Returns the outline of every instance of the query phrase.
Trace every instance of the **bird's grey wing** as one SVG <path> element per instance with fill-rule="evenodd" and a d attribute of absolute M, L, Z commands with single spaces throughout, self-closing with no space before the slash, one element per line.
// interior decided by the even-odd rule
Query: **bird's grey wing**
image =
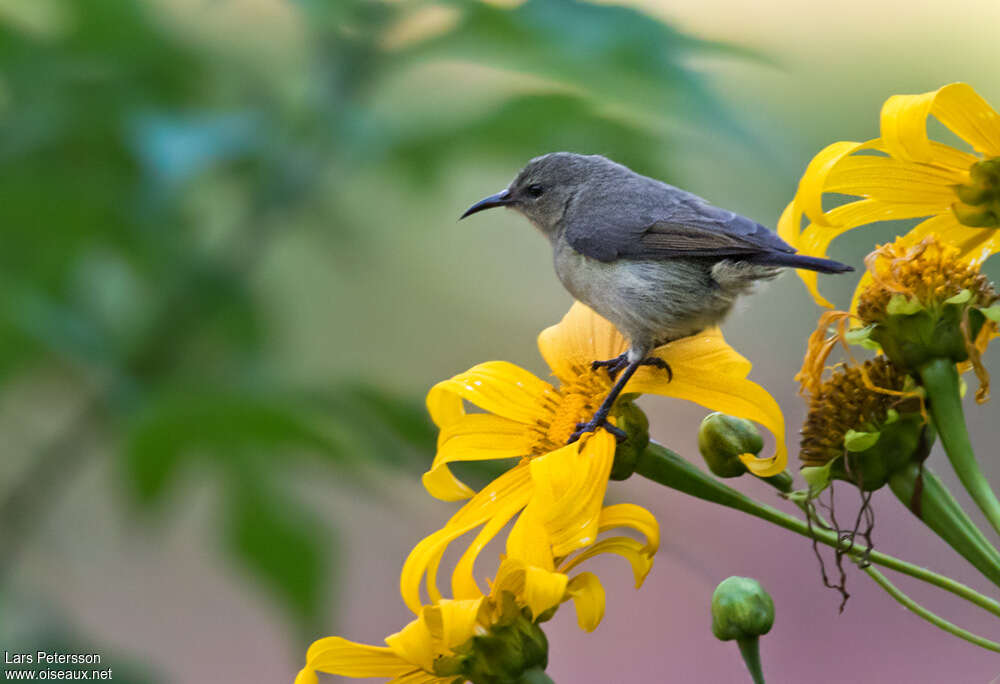
<path fill-rule="evenodd" d="M 589 257 L 606 262 L 621 258 L 665 259 L 683 257 L 707 257 L 746 256 L 771 252 L 795 253 L 792 248 L 768 228 L 736 213 L 712 206 L 694 195 L 672 188 L 669 197 L 660 196 L 655 203 L 644 197 L 630 206 L 619 206 L 609 212 L 604 208 L 579 213 L 582 219 L 567 225 L 565 237 L 575 250 Z"/>

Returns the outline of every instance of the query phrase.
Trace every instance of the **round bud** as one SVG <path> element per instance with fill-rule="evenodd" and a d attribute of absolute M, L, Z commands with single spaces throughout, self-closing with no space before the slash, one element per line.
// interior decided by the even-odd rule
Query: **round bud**
<path fill-rule="evenodd" d="M 721 478 L 738 477 L 748 471 L 739 457 L 744 454 L 757 455 L 763 448 L 763 441 L 753 422 L 717 412 L 709 415 L 702 421 L 699 431 L 698 440 L 699 450 L 711 472 Z"/>
<path fill-rule="evenodd" d="M 732 576 L 720 583 L 713 593 L 711 604 L 713 634 L 722 641 L 739 640 L 757 637 L 769 632 L 774 622 L 774 607 L 772 599 L 757 581 L 751 578 Z"/>

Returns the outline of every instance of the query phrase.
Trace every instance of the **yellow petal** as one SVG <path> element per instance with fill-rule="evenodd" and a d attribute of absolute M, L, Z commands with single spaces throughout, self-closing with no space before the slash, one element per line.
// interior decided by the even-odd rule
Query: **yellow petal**
<path fill-rule="evenodd" d="M 427 405 L 431 416 L 436 424 L 443 427 L 465 413 L 461 400 L 466 400 L 487 412 L 526 424 L 533 424 L 541 414 L 546 397 L 554 393 L 553 387 L 528 371 L 508 362 L 494 361 L 477 365 L 467 371 L 435 385 L 428 394 Z"/>
<path fill-rule="evenodd" d="M 296 678 L 296 684 L 316 682 L 315 671 L 351 677 L 392 677 L 413 669 L 413 663 L 405 660 L 390 648 L 373 646 L 357 643 L 338 637 L 327 637 L 316 641 L 309 647 L 306 658 L 307 665 Z"/>
<path fill-rule="evenodd" d="M 482 594 L 475 580 L 474 565 L 477 557 L 482 550 L 526 505 L 525 498 L 519 497 L 508 500 L 506 505 L 501 507 L 486 523 L 455 566 L 452 577 L 452 591 L 456 599 L 474 599 Z"/>
<path fill-rule="evenodd" d="M 640 506 L 626 503 L 607 506 L 601 512 L 600 517 L 599 532 L 622 527 L 632 529 L 644 535 L 646 539 L 645 550 L 651 556 L 657 551 L 659 544 L 659 525 L 654 516 L 647 510 Z"/>
<path fill-rule="evenodd" d="M 534 486 L 533 501 L 539 505 L 546 529 L 550 537 L 553 556 L 564 556 L 581 547 L 593 543 L 597 536 L 600 515 L 616 448 L 616 440 L 611 434 L 601 430 L 558 450 L 532 460 L 529 466 Z"/>
<path fill-rule="evenodd" d="M 436 584 L 436 569 L 447 546 L 456 538 L 487 522 L 495 516 L 516 505 L 526 505 L 532 489 L 530 473 L 526 464 L 521 464 L 508 471 L 486 486 L 459 510 L 442 529 L 421 540 L 410 553 L 404 564 L 400 579 L 401 593 L 405 603 L 416 613 L 421 608 L 420 589 L 422 580 L 426 573 L 428 593 L 432 602 L 440 600 L 441 595 Z"/>
<path fill-rule="evenodd" d="M 523 456 L 530 453 L 533 438 L 524 425 L 510 419 L 490 414 L 470 414 L 460 416 L 442 425 L 438 441 L 437 453 L 430 469 L 421 478 L 427 491 L 437 498 L 448 501 L 465 499 L 473 496 L 473 491 L 453 475 L 447 465 L 457 461 L 471 461 L 500 459 Z"/>
<path fill-rule="evenodd" d="M 776 438 L 775 454 L 767 458 L 756 458 L 748 454 L 740 458 L 754 474 L 764 477 L 782 472 L 787 464 L 783 415 L 776 401 L 763 387 L 747 379 L 752 364 L 727 344 L 718 328 L 712 328 L 690 337 L 675 341 L 656 350 L 654 354 L 670 363 L 674 378 L 667 383 L 667 375 L 660 370 L 647 367 L 640 368 L 627 386 L 626 391 L 658 394 L 692 401 L 713 410 L 754 421 L 766 427 Z"/>
<path fill-rule="evenodd" d="M 881 118 L 882 136 L 891 155 L 901 159 L 931 163 L 936 160 L 934 150 L 927 135 L 926 122 L 929 115 L 933 115 L 981 154 L 987 156 L 1000 156 L 1000 117 L 992 107 L 968 85 L 963 83 L 953 83 L 934 91 L 917 95 L 896 95 L 889 98 L 883 107 Z"/>
<path fill-rule="evenodd" d="M 538 618 L 543 613 L 560 604 L 566 595 L 568 580 L 568 576 L 562 573 L 549 571 L 535 566 L 527 566 L 525 570 L 523 595 L 519 597 L 523 603 L 529 607 L 534 618 Z"/>
<path fill-rule="evenodd" d="M 559 570 L 564 573 L 568 573 L 584 561 L 603 553 L 611 553 L 619 555 L 628 560 L 631 566 L 637 587 L 640 587 L 651 568 L 653 563 L 652 557 L 646 553 L 645 545 L 635 539 L 624 537 L 610 537 L 599 541 L 593 545 L 581 551 L 571 559 L 563 563 Z"/>
<path fill-rule="evenodd" d="M 507 539 L 506 550 L 508 559 L 527 565 L 531 565 L 551 570 L 554 569 L 551 538 L 546 527 L 541 505 L 537 498 L 532 497 L 510 531 Z"/>
<path fill-rule="evenodd" d="M 816 224 L 809 224 L 799 237 L 796 247 L 801 253 L 812 256 L 825 257 L 827 248 L 833 239 L 846 232 L 860 226 L 880 221 L 898 220 L 927 216 L 931 211 L 927 204 L 908 204 L 888 203 L 870 199 L 864 199 L 835 208 L 827 213 L 830 226 L 820 226 Z M 820 305 L 832 306 L 818 291 L 818 274 L 814 271 L 798 269 L 797 273 Z"/>
<path fill-rule="evenodd" d="M 433 662 L 440 655 L 439 646 L 435 641 L 425 620 L 422 609 L 417 618 L 411 622 L 398 632 L 385 638 L 386 643 L 394 654 L 407 663 L 415 665 L 427 672 L 433 671 Z"/>
<path fill-rule="evenodd" d="M 477 624 L 477 618 L 483 601 L 481 597 L 475 600 L 442 600 L 439 605 L 442 622 L 442 633 L 441 640 L 443 645 L 446 649 L 451 650 L 465 643 L 474 635 Z"/>
<path fill-rule="evenodd" d="M 849 141 L 842 141 L 831 144 L 819 152 L 810 162 L 800 181 L 796 195 L 796 199 L 802 211 L 813 223 L 823 226 L 830 225 L 822 206 L 822 196 L 826 191 L 827 177 L 838 164 L 847 156 L 863 149 L 870 149 L 876 141 L 861 143 Z"/>
<path fill-rule="evenodd" d="M 841 160 L 829 175 L 822 191 L 856 195 L 891 203 L 928 205 L 928 213 L 936 213 L 948 209 L 957 198 L 952 186 L 968 181 L 968 172 L 923 164 L 916 164 L 886 157 L 865 155 L 849 157 Z"/>
<path fill-rule="evenodd" d="M 415 670 L 402 675 L 391 680 L 388 684 L 450 684 L 454 681 L 454 677 L 445 678 L 437 677 L 422 670 Z"/>
<path fill-rule="evenodd" d="M 611 323 L 596 314 L 582 303 L 576 302 L 559 323 L 542 331 L 537 340 L 541 354 L 557 378 L 566 383 L 589 371 L 593 361 L 613 359 L 626 350 L 627 342 Z"/>
<path fill-rule="evenodd" d="M 528 565 L 519 558 L 503 557 L 492 585 L 491 596 L 496 597 L 503 592 L 508 592 L 517 596 L 523 594 L 525 569 Z"/>
<path fill-rule="evenodd" d="M 793 199 L 785 208 L 779 218 L 777 226 L 777 234 L 791 246 L 798 249 L 798 240 L 801 233 L 803 212 L 797 200 Z"/>
<path fill-rule="evenodd" d="M 591 632 L 598 626 L 603 617 L 605 610 L 605 593 L 600 581 L 596 575 L 585 571 L 574 577 L 568 584 L 567 592 L 575 605 L 577 616 L 578 624 L 583 631 Z"/>

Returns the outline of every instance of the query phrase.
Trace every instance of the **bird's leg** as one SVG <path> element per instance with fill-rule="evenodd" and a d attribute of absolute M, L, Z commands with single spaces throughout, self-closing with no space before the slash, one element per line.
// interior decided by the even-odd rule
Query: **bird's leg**
<path fill-rule="evenodd" d="M 666 361 L 656 356 L 646 357 L 632 362 L 628 361 L 629 352 L 625 352 L 618 357 L 605 361 L 594 361 L 591 366 L 595 370 L 601 367 L 606 367 L 612 380 L 624 367 L 624 372 L 618 378 L 611 390 L 590 421 L 577 424 L 576 430 L 571 436 L 568 443 L 576 442 L 584 433 L 594 431 L 602 427 L 615 436 L 618 442 L 622 442 L 627 438 L 627 434 L 620 429 L 607 423 L 607 418 L 615 402 L 628 382 L 640 366 L 654 366 L 667 372 L 669 381 L 673 379 L 672 369 Z"/>
<path fill-rule="evenodd" d="M 616 376 L 624 367 L 628 365 L 628 353 L 627 351 L 612 359 L 593 361 L 590 368 L 594 371 L 605 367 L 610 378 L 614 380 Z"/>
<path fill-rule="evenodd" d="M 611 390 L 590 421 L 578 424 L 576 430 L 570 437 L 568 443 L 576 442 L 583 434 L 602 428 L 613 434 L 619 442 L 624 441 L 627 436 L 625 432 L 612 425 L 607 424 L 607 418 L 615 402 L 628 382 L 637 370 L 643 363 L 643 358 L 639 360 L 628 362 L 624 370 L 620 375 Z"/>

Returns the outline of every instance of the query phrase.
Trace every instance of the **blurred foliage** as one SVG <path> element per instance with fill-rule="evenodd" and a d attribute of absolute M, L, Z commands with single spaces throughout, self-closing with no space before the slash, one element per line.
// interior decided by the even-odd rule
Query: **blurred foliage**
<path fill-rule="evenodd" d="M 301 630 L 315 630 L 331 579 L 333 533 L 289 491 L 282 473 L 311 459 L 362 483 L 365 463 L 418 469 L 426 465 L 435 439 L 419 401 L 361 380 L 304 387 L 287 379 L 271 358 L 269 318 L 253 293 L 253 274 L 276 240 L 292 230 L 319 228 L 317 238 L 343 240 L 362 227 L 348 224 L 339 179 L 363 170 L 406 171 L 410 182 L 425 186 L 441 182 L 448 162 L 470 152 L 515 167 L 531 156 L 558 148 L 601 151 L 652 173 L 664 171 L 664 151 L 676 120 L 729 125 L 714 96 L 684 62 L 695 51 L 734 51 L 692 38 L 632 9 L 574 0 L 532 0 L 512 9 L 466 0 L 439 3 L 362 0 L 304 0 L 286 7 L 297 18 L 288 64 L 267 68 L 237 48 L 199 37 L 139 0 L 44 1 L 30 9 L 11 2 L 0 3 L 0 199 L 3 245 L 0 255 L 0 384 L 50 366 L 70 372 L 86 416 L 118 447 L 120 474 L 138 511 L 158 511 L 188 468 L 216 479 L 223 493 L 225 549 L 284 605 Z M 446 84 L 411 107 L 383 106 L 416 69 L 445 60 L 471 65 L 468 84 L 483 86 L 493 99 L 486 107 L 455 107 L 466 96 L 461 84 Z M 41 509 L 20 510 L 45 496 L 0 501 L 0 538 L 26 535 Z M 48 480 L 33 476 L 81 456 L 70 447 L 47 450 L 25 469 L 32 492 Z M 409 41 L 389 40 L 430 9 L 448 12 L 439 30 Z M 531 87 L 510 87 L 512 73 Z"/>

